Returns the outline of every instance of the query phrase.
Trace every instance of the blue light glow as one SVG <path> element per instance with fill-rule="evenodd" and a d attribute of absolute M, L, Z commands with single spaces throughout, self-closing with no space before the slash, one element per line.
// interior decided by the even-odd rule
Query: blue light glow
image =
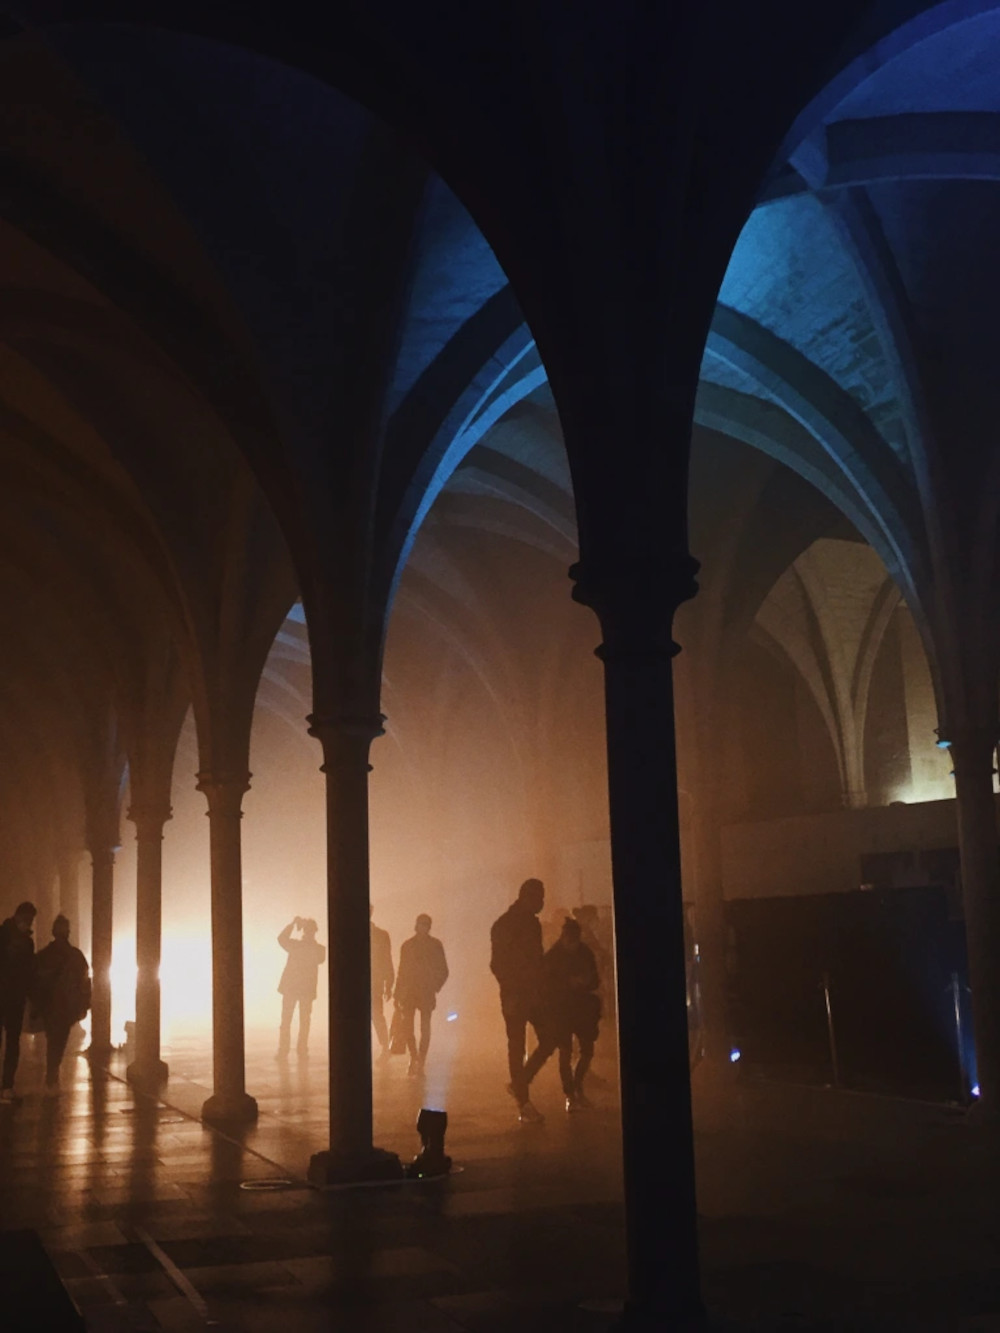
<path fill-rule="evenodd" d="M 978 1083 L 977 1083 L 972 1086 L 971 1091 L 971 1096 L 978 1098 L 980 1095 L 980 1087 Z"/>
<path fill-rule="evenodd" d="M 732 1049 L 730 1053 L 730 1062 L 735 1063 L 739 1062 L 741 1058 L 741 1053 L 739 1049 Z"/>
<path fill-rule="evenodd" d="M 452 1012 L 447 1015 L 447 1022 L 453 1022 L 457 1020 L 458 1016 L 457 1012 Z"/>
<path fill-rule="evenodd" d="M 936 742 L 936 747 L 942 749 L 948 749 L 952 746 L 950 740 L 945 740 L 943 739 Z"/>

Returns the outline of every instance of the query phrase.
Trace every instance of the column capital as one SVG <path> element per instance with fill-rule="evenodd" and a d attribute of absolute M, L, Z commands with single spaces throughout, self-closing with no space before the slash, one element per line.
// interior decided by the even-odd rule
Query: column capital
<path fill-rule="evenodd" d="M 594 609 L 601 624 L 603 643 L 597 651 L 600 658 L 634 656 L 674 656 L 680 650 L 671 633 L 674 615 L 680 604 L 696 595 L 698 588 L 695 576 L 700 566 L 698 561 L 686 554 L 679 554 L 670 559 L 600 564 L 590 560 L 578 562 L 569 569 L 569 576 L 574 581 L 573 599 Z"/>
<path fill-rule="evenodd" d="M 151 802 L 132 802 L 127 812 L 127 818 L 136 825 L 136 836 L 162 836 L 163 825 L 172 817 L 172 809 L 169 803 Z"/>
<path fill-rule="evenodd" d="M 324 760 L 320 771 L 327 772 L 329 764 L 336 758 L 342 761 L 346 756 L 348 763 L 356 760 L 365 773 L 369 771 L 368 755 L 371 741 L 384 733 L 385 716 L 380 713 L 359 712 L 335 714 L 310 714 L 307 718 L 308 734 L 319 740 L 323 750 Z"/>
<path fill-rule="evenodd" d="M 249 789 L 252 775 L 246 771 L 233 773 L 204 771 L 197 774 L 196 789 L 206 795 L 209 815 L 219 814 L 237 819 L 242 817 L 242 798 Z"/>

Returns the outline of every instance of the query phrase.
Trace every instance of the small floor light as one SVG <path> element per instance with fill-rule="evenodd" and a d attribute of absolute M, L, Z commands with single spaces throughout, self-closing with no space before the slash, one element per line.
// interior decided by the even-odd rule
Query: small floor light
<path fill-rule="evenodd" d="M 735 1064 L 739 1062 L 741 1058 L 741 1051 L 735 1048 L 730 1051 L 730 1062 Z"/>
<path fill-rule="evenodd" d="M 451 1168 L 451 1158 L 444 1152 L 444 1143 L 448 1120 L 447 1113 L 442 1110 L 424 1108 L 419 1113 L 416 1128 L 421 1139 L 422 1149 L 413 1162 L 406 1167 L 406 1175 L 411 1178 L 419 1179 L 447 1175 Z"/>

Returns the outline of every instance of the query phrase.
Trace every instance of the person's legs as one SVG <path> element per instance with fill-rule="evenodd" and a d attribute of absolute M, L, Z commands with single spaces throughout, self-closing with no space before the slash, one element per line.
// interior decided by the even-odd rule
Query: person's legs
<path fill-rule="evenodd" d="M 523 1094 L 526 1100 L 531 1082 L 553 1053 L 558 1045 L 559 1035 L 556 1031 L 543 1029 L 539 1033 L 539 1044 L 525 1062 L 519 1082 L 515 1085 Z"/>
<path fill-rule="evenodd" d="M 371 995 L 371 1006 L 372 1022 L 379 1045 L 383 1053 L 387 1052 L 389 1040 L 388 1030 L 384 1013 L 382 990 L 376 991 L 373 987 Z"/>
<path fill-rule="evenodd" d="M 2 1091 L 12 1091 L 19 1060 L 19 1053 L 24 1003 L 7 1003 L 2 1015 L 5 1043 L 2 1071 Z"/>
<path fill-rule="evenodd" d="M 284 993 L 282 997 L 282 1010 L 279 1037 L 279 1043 L 278 1056 L 282 1057 L 287 1055 L 290 1047 L 290 1035 L 292 1019 L 296 1003 L 296 997 Z"/>
<path fill-rule="evenodd" d="M 69 1035 L 70 1025 L 64 1022 L 54 1022 L 46 1025 L 46 1085 L 50 1087 L 58 1086 L 60 1066 L 64 1055 Z"/>
<path fill-rule="evenodd" d="M 514 1002 L 502 999 L 502 1010 L 506 1028 L 509 1072 L 511 1084 L 516 1087 L 521 1080 L 525 1063 L 527 1014 L 524 1008 Z"/>
<path fill-rule="evenodd" d="M 297 1051 L 301 1055 L 307 1054 L 309 1036 L 311 1024 L 311 1014 L 314 1001 L 310 999 L 299 999 L 299 1022 Z"/>
<path fill-rule="evenodd" d="M 572 1065 L 572 1034 L 563 1034 L 558 1044 L 558 1057 L 560 1078 L 564 1094 L 568 1099 L 575 1097 L 575 1086 Z"/>
<path fill-rule="evenodd" d="M 578 1036 L 580 1052 L 573 1076 L 574 1095 L 586 1105 L 586 1100 L 583 1089 L 583 1084 L 590 1067 L 594 1055 L 595 1043 L 589 1034 L 582 1036 Z"/>
<path fill-rule="evenodd" d="M 421 1031 L 418 1055 L 421 1065 L 425 1062 L 429 1046 L 431 1034 L 432 1012 L 431 1008 L 420 1008 Z"/>

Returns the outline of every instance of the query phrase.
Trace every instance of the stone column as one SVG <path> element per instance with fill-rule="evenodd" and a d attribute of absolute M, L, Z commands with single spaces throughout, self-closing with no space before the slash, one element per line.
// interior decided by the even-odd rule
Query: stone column
<path fill-rule="evenodd" d="M 956 788 L 956 809 L 978 1079 L 980 1090 L 978 1115 L 1000 1116 L 1000 911 L 1000 869 L 995 798 L 993 791 L 993 770 L 998 731 L 996 726 L 948 731 Z"/>
<path fill-rule="evenodd" d="M 113 939 L 113 899 L 115 854 L 118 849 L 116 844 L 103 842 L 92 845 L 92 940 L 91 944 L 92 992 L 90 1056 L 99 1060 L 107 1060 L 112 1050 L 111 1021 L 111 970 Z"/>
<path fill-rule="evenodd" d="M 133 805 L 127 814 L 136 826 L 137 854 L 136 899 L 136 956 L 137 960 L 135 1058 L 126 1071 L 128 1080 L 139 1087 L 156 1088 L 166 1081 L 169 1067 L 160 1058 L 161 1025 L 160 970 L 161 954 L 162 843 L 164 824 L 171 814 L 169 806 L 162 807 Z"/>
<path fill-rule="evenodd" d="M 327 859 L 330 1124 L 330 1148 L 312 1156 L 308 1175 L 311 1182 L 321 1186 L 355 1181 L 398 1178 L 402 1173 L 398 1156 L 373 1147 L 371 1063 L 370 979 L 368 758 L 371 740 L 382 733 L 382 717 L 313 717 L 308 718 L 310 734 L 318 738 L 323 749 L 327 804 Z"/>
<path fill-rule="evenodd" d="M 570 572 L 577 582 L 574 597 L 597 612 L 604 637 L 598 655 L 604 663 L 611 840 L 615 917 L 624 1180 L 629 1286 L 624 1325 L 627 1330 L 690 1330 L 705 1326 L 699 1279 L 691 1089 L 687 1028 L 685 963 L 673 701 L 671 625 L 675 608 L 694 593 L 695 561 L 681 557 L 661 582 L 644 569 L 629 566 L 603 570 L 582 562 Z"/>
<path fill-rule="evenodd" d="M 250 784 L 250 773 L 234 774 L 199 773 L 196 787 L 206 795 L 210 827 L 211 895 L 213 990 L 213 1094 L 204 1104 L 201 1117 L 206 1121 L 232 1124 L 249 1123 L 257 1118 L 257 1102 L 245 1092 L 245 1068 L 241 837 L 242 799 Z"/>

